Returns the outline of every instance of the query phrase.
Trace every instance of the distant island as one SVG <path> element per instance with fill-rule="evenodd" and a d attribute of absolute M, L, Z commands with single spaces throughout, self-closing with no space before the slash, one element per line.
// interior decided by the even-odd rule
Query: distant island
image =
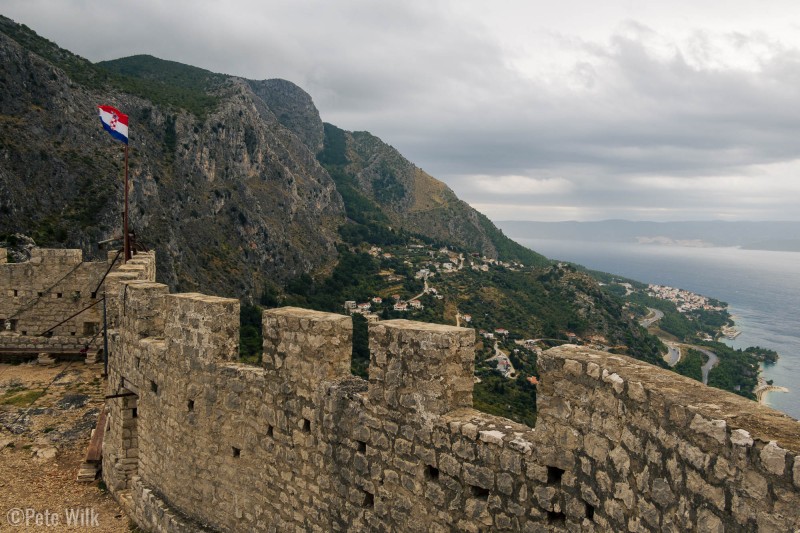
<path fill-rule="evenodd" d="M 709 221 L 659 222 L 615 220 L 593 222 L 575 222 L 500 221 L 496 223 L 510 238 L 552 239 L 566 241 L 582 241 L 632 243 L 647 245 L 661 245 L 699 247 L 717 246 L 722 247 L 737 247 L 750 250 L 783 251 L 800 252 L 800 222 L 792 221 L 745 222 Z"/>

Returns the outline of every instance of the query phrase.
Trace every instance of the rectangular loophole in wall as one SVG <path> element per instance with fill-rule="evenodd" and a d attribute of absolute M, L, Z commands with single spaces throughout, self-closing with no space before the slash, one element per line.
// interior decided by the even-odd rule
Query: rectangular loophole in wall
<path fill-rule="evenodd" d="M 364 495 L 362 506 L 365 508 L 374 508 L 374 495 L 371 493 L 367 491 L 363 491 Z"/>
<path fill-rule="evenodd" d="M 138 408 L 132 408 L 131 413 L 132 418 L 138 418 Z"/>
<path fill-rule="evenodd" d="M 488 500 L 489 493 L 489 489 L 477 486 L 470 486 L 470 490 L 472 497 L 485 501 Z"/>
<path fill-rule="evenodd" d="M 37 292 L 37 296 L 40 297 L 44 296 L 43 295 L 43 292 Z"/>
<path fill-rule="evenodd" d="M 194 406 L 195 406 L 194 400 L 191 399 L 187 401 L 187 408 L 190 412 L 194 410 Z"/>
<path fill-rule="evenodd" d="M 140 357 L 136 357 L 135 362 L 136 369 L 140 367 L 140 363 L 141 361 Z"/>
<path fill-rule="evenodd" d="M 357 443 L 357 451 L 361 453 L 366 453 L 367 449 L 367 446 L 366 442 L 362 441 L 356 441 Z"/>
<path fill-rule="evenodd" d="M 562 512 L 558 512 L 548 511 L 547 513 L 548 519 L 548 523 L 553 524 L 564 524 L 566 520 L 565 514 Z"/>
<path fill-rule="evenodd" d="M 13 296 L 16 297 L 18 296 L 18 290 L 14 289 L 13 292 Z"/>
<path fill-rule="evenodd" d="M 585 516 L 589 521 L 593 521 L 594 517 L 594 513 L 595 509 L 594 506 L 588 503 L 585 503 Z"/>
<path fill-rule="evenodd" d="M 63 297 L 63 293 L 59 292 L 57 293 L 56 294 L 56 298 L 59 299 Z"/>
<path fill-rule="evenodd" d="M 151 380 L 150 383 L 150 388 L 152 392 L 157 394 L 158 392 L 158 386 L 155 382 Z"/>
<path fill-rule="evenodd" d="M 97 293 L 95 292 L 91 292 L 90 298 L 92 299 L 96 299 L 97 295 Z"/>
<path fill-rule="evenodd" d="M 302 431 L 308 434 L 311 430 L 311 422 L 307 419 L 304 418 L 302 422 Z"/>
<path fill-rule="evenodd" d="M 424 472 L 424 476 L 426 480 L 437 481 L 439 477 L 439 469 L 430 465 L 426 465 Z"/>
<path fill-rule="evenodd" d="M 547 466 L 547 484 L 560 484 L 565 470 L 552 466 Z"/>
<path fill-rule="evenodd" d="M 266 433 L 268 437 L 273 438 L 274 436 L 274 429 L 272 425 L 268 424 L 267 427 Z"/>
<path fill-rule="evenodd" d="M 232 456 L 235 458 L 239 458 L 241 455 L 241 449 L 236 447 L 232 447 Z"/>

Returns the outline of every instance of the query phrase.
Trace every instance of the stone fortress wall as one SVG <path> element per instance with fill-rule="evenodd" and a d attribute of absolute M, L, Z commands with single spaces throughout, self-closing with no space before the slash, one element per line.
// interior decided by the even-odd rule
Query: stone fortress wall
<path fill-rule="evenodd" d="M 78 351 L 91 341 L 95 354 L 102 346 L 102 300 L 104 287 L 100 282 L 112 263 L 116 254 L 109 254 L 108 261 L 84 262 L 81 250 L 69 249 L 50 249 L 32 248 L 30 261 L 22 263 L 7 263 L 7 249 L 0 247 L 0 349 L 34 353 L 38 350 L 56 352 L 71 352 Z M 59 325 L 59 323 L 93 304 L 97 304 Z M 45 337 L 40 335 L 54 326 L 51 335 Z"/>
<path fill-rule="evenodd" d="M 789 531 L 800 527 L 800 431 L 797 421 L 758 404 L 627 357 L 570 346 L 550 349 L 539 359 L 538 426 L 531 428 L 472 410 L 474 330 L 400 320 L 371 323 L 369 382 L 350 375 L 352 330 L 350 317 L 295 308 L 264 311 L 264 367 L 238 364 L 239 301 L 197 294 L 169 294 L 166 286 L 152 281 L 153 257 L 147 257 L 124 273 L 113 273 L 107 281 L 108 307 L 113 310 L 109 372 L 109 419 L 103 447 L 103 479 L 144 530 L 164 532 L 231 531 Z"/>

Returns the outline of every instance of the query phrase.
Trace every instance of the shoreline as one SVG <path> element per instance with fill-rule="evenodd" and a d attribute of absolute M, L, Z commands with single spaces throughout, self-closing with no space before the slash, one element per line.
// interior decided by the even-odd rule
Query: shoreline
<path fill-rule="evenodd" d="M 787 393 L 791 391 L 785 386 L 773 385 L 769 385 L 762 375 L 764 360 L 759 362 L 759 369 L 758 373 L 757 384 L 752 392 L 756 395 L 756 400 L 759 404 L 771 407 L 768 402 L 769 395 L 776 392 Z M 720 327 L 720 335 L 730 340 L 735 340 L 743 331 L 736 327 L 735 316 L 730 314 L 731 324 Z M 728 308 L 726 305 L 726 312 Z"/>
<path fill-rule="evenodd" d="M 790 393 L 789 389 L 783 386 L 769 385 L 763 377 L 760 374 L 758 378 L 758 383 L 754 391 L 757 399 L 756 400 L 759 404 L 768 405 L 767 401 L 769 393 L 778 392 Z"/>

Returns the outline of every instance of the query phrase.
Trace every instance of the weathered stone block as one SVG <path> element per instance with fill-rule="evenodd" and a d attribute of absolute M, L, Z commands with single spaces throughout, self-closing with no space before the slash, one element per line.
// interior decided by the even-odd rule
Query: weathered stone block
<path fill-rule="evenodd" d="M 709 437 L 713 439 L 720 445 L 725 445 L 727 438 L 727 423 L 723 420 L 710 420 L 697 414 L 693 418 L 690 424 L 690 429 L 698 433 Z"/>
<path fill-rule="evenodd" d="M 786 466 L 787 451 L 777 446 L 776 441 L 771 441 L 763 447 L 760 453 L 761 464 L 769 472 L 779 476 L 783 476 Z"/>
<path fill-rule="evenodd" d="M 370 349 L 371 353 L 369 395 L 371 401 L 392 409 L 422 414 L 439 415 L 458 408 L 472 407 L 472 395 L 474 364 L 474 330 L 434 324 L 426 324 L 401 320 L 392 320 L 370 324 Z M 373 379 L 373 369 L 386 369 L 386 377 L 382 380 Z M 401 405 L 394 398 L 404 398 L 405 405 Z"/>

